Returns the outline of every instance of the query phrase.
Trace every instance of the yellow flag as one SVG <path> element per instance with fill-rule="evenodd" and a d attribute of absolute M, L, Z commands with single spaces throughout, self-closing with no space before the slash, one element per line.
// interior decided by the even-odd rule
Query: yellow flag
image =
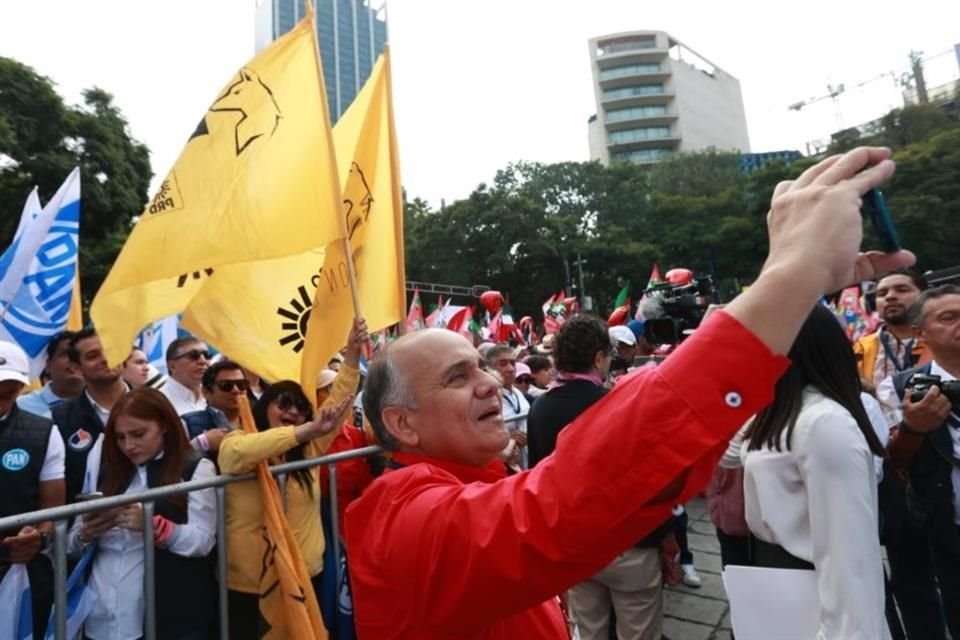
<path fill-rule="evenodd" d="M 260 640 L 303 639 L 325 639 L 329 637 L 324 626 L 312 583 L 295 537 L 284 512 L 277 485 L 271 475 L 266 461 L 262 461 L 257 465 L 256 472 L 261 495 L 265 544 L 261 564 L 259 608 L 262 616 L 269 626 L 269 631 Z M 240 414 L 241 428 L 246 432 L 254 435 L 257 431 L 247 398 L 243 396 L 240 400 Z"/>
<path fill-rule="evenodd" d="M 369 330 L 375 332 L 404 320 L 406 314 L 403 236 L 403 205 L 400 182 L 398 153 L 394 123 L 389 49 L 385 48 L 362 91 L 334 128 L 334 139 L 343 187 L 344 213 L 348 237 L 356 268 L 360 309 L 367 321 Z M 345 241 L 328 244 L 323 269 L 323 277 L 317 290 L 308 324 L 302 360 L 301 384 L 312 398 L 317 373 L 326 366 L 331 356 L 343 346 L 354 316 L 348 272 Z"/>
<path fill-rule="evenodd" d="M 208 277 L 227 264 L 296 255 L 344 236 L 342 216 L 333 215 L 341 201 L 322 74 L 317 55 L 312 9 L 296 27 L 266 48 L 233 76 L 205 113 L 155 197 L 148 204 L 91 306 L 91 317 L 97 327 L 109 361 L 114 365 L 125 359 L 136 334 L 149 322 L 184 309 Z"/>
<path fill-rule="evenodd" d="M 307 343 L 308 322 L 323 339 L 304 374 L 309 377 L 325 367 L 331 355 L 346 343 L 353 313 L 342 240 L 291 258 L 232 265 L 217 270 L 187 307 L 182 322 L 183 326 L 267 380 L 301 379 L 301 355 L 312 349 Z M 389 60 L 386 52 L 375 66 L 363 90 L 332 130 L 345 202 L 344 217 L 350 230 L 357 264 L 361 305 L 372 332 L 400 321 L 405 315 L 402 221 L 402 205 L 389 82 Z M 319 299 L 324 311 L 314 316 L 314 297 Z"/>

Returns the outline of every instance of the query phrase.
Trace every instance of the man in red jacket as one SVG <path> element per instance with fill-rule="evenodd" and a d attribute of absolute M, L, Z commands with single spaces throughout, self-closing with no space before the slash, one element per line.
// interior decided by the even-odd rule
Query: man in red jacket
<path fill-rule="evenodd" d="M 364 394 L 364 410 L 382 444 L 395 452 L 390 466 L 347 511 L 346 532 L 358 635 L 361 640 L 566 638 L 568 634 L 555 595 L 595 573 L 669 517 L 673 504 L 682 504 L 705 487 L 728 440 L 742 424 L 772 399 L 774 383 L 787 366 L 785 354 L 810 311 L 824 293 L 913 261 L 910 253 L 857 255 L 861 239 L 860 195 L 893 175 L 889 149 L 861 148 L 810 167 L 798 180 L 777 185 L 768 219 L 771 249 L 762 273 L 750 289 L 713 317 L 662 365 L 633 372 L 563 431 L 554 452 L 532 470 L 505 478 L 496 461 L 509 436 L 501 416 L 498 382 L 483 371 L 483 363 L 471 344 L 453 332 L 430 330 L 409 334 L 392 345 L 370 368 Z"/>

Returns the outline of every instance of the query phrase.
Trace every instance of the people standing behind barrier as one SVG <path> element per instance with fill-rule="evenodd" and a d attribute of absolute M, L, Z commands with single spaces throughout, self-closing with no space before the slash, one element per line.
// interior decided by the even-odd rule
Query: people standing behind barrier
<path fill-rule="evenodd" d="M 249 389 L 247 380 L 240 365 L 228 360 L 222 360 L 205 369 L 202 380 L 203 394 L 208 404 L 203 410 L 186 413 L 181 416 L 192 446 L 196 449 L 215 459 L 222 439 L 229 431 L 239 428 L 239 398 L 245 395 Z"/>
<path fill-rule="evenodd" d="M 343 424 L 342 414 L 334 421 L 314 420 L 313 407 L 298 383 L 288 380 L 270 384 L 254 407 L 253 413 L 258 433 L 247 433 L 241 430 L 231 432 L 221 442 L 218 460 L 221 471 L 226 474 L 239 474 L 251 471 L 263 460 L 272 464 L 319 457 L 323 455 Z M 229 591 L 230 630 L 232 639 L 257 638 L 261 564 L 264 550 L 262 500 L 257 481 L 248 481 L 228 485 L 226 518 L 228 558 L 227 584 Z M 325 541 L 319 516 L 321 496 L 318 469 L 307 469 L 288 474 L 286 481 L 286 515 L 312 579 L 319 600 L 323 600 L 321 578 Z M 359 380 L 359 358 L 362 349 L 369 339 L 365 321 L 357 320 L 351 330 L 346 356 L 338 373 L 326 405 L 348 409 Z"/>
<path fill-rule="evenodd" d="M 29 361 L 22 348 L 10 342 L 0 341 L 0 518 L 57 506 L 64 505 L 64 445 L 58 430 L 49 419 L 28 412 L 17 406 L 17 396 L 29 381 Z M 53 602 L 53 568 L 48 556 L 40 552 L 48 549 L 52 523 L 46 522 L 0 532 L 0 582 L 15 563 L 26 565 L 32 596 L 33 629 L 36 637 L 42 638 Z"/>
<path fill-rule="evenodd" d="M 78 365 L 69 358 L 69 344 L 74 332 L 65 331 L 53 337 L 46 347 L 47 359 L 44 371 L 49 377 L 49 381 L 41 388 L 21 396 L 16 401 L 20 408 L 46 418 L 51 418 L 52 407 L 79 396 L 83 392 L 84 380 Z"/>
<path fill-rule="evenodd" d="M 172 405 L 160 392 L 144 387 L 121 397 L 112 411 L 96 453 L 89 456 L 87 489 L 96 487 L 106 496 L 135 493 L 184 481 L 206 479 L 216 476 L 214 465 L 189 447 L 181 423 Z M 155 547 L 155 569 L 156 637 L 160 640 L 205 640 L 213 618 L 214 582 L 208 557 L 216 541 L 216 511 L 214 489 L 206 489 L 156 500 L 149 535 L 153 535 Z M 141 504 L 134 504 L 88 514 L 76 519 L 69 533 L 68 546 L 70 553 L 79 553 L 95 542 L 96 547 L 87 587 L 96 595 L 96 602 L 84 625 L 84 636 L 93 640 L 140 637 L 144 635 L 144 518 Z"/>
<path fill-rule="evenodd" d="M 916 575 L 918 569 L 910 563 L 931 567 L 938 581 L 947 627 L 954 638 L 960 637 L 960 392 L 957 381 L 960 376 L 960 286 L 943 285 L 922 292 L 910 307 L 908 319 L 931 353 L 933 359 L 929 363 L 894 375 L 881 383 L 877 393 L 881 402 L 891 407 L 896 425 L 888 445 L 889 465 L 907 477 L 906 493 L 898 511 L 885 514 L 893 525 L 891 533 L 894 539 L 904 531 L 921 533 L 912 554 L 890 555 L 894 592 L 902 608 L 903 582 Z M 941 618 L 937 616 L 920 627 L 928 637 L 943 637 Z M 928 603 L 915 593 L 910 604 Z M 919 376 L 934 376 L 923 382 Z M 927 608 L 939 612 L 931 603 Z M 908 635 L 912 638 L 911 627 L 907 626 Z"/>
<path fill-rule="evenodd" d="M 743 447 L 745 514 L 752 536 L 752 558 L 754 566 L 814 570 L 820 605 L 819 637 L 827 639 L 854 638 L 890 638 L 885 612 L 883 568 L 878 535 L 877 486 L 873 456 L 884 452 L 862 404 L 856 361 L 845 332 L 828 309 L 817 305 L 807 319 L 789 353 L 791 366 L 777 384 L 773 403 L 758 413 L 744 434 Z"/>
<path fill-rule="evenodd" d="M 76 398 L 55 406 L 52 411 L 53 420 L 58 426 L 66 446 L 66 502 L 71 504 L 83 486 L 87 457 L 91 448 L 104 429 L 112 408 L 129 389 L 121 376 L 119 367 L 109 368 L 100 340 L 94 328 L 85 328 L 71 337 L 69 354 L 71 359 L 78 364 L 86 385 L 82 394 Z"/>

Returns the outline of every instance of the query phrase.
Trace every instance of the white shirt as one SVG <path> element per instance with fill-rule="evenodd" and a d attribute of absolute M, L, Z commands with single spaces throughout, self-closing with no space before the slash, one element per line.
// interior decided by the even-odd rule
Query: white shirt
<path fill-rule="evenodd" d="M 862 403 L 868 418 L 882 446 L 886 449 L 890 434 L 890 428 L 887 422 L 887 419 L 877 399 L 867 393 L 863 392 L 860 395 Z M 878 456 L 874 456 L 874 464 L 878 484 L 883 478 L 883 459 Z"/>
<path fill-rule="evenodd" d="M 105 427 L 110 415 L 111 410 L 106 408 L 101 405 L 85 390 L 84 392 L 93 409 L 100 420 L 101 424 Z"/>
<path fill-rule="evenodd" d="M 877 487 L 872 453 L 849 412 L 811 387 L 804 391 L 802 408 L 793 431 L 792 450 L 775 451 L 765 448 L 749 451 L 743 446 L 745 516 L 751 532 L 763 541 L 780 545 L 792 555 L 815 564 L 821 613 L 818 640 L 890 639 L 886 620 L 882 565 L 878 532 Z"/>
<path fill-rule="evenodd" d="M 888 407 L 886 413 L 891 425 L 897 424 L 903 419 L 902 402 L 896 392 L 891 376 L 885 379 L 877 389 L 877 394 L 881 401 Z M 951 474 L 954 504 L 954 522 L 960 526 L 960 469 L 954 465 Z M 958 380 L 957 378 L 940 366 L 936 361 L 932 361 L 930 367 L 930 374 L 939 376 L 942 382 Z M 954 457 L 960 458 L 960 429 L 947 427 L 952 439 Z"/>
<path fill-rule="evenodd" d="M 511 387 L 510 389 L 502 388 L 501 399 L 502 409 L 502 413 L 505 420 L 513 416 L 528 414 L 530 406 L 525 396 L 515 387 Z M 510 431 L 519 431 L 523 433 L 527 433 L 527 418 L 506 422 L 506 428 Z M 526 446 L 521 453 L 521 467 L 524 469 L 528 468 L 528 452 Z"/>
<path fill-rule="evenodd" d="M 94 590 L 97 600 L 85 624 L 85 634 L 95 640 L 136 640 L 143 636 L 144 612 L 143 533 L 120 528 L 113 528 L 99 538 L 88 586 Z M 165 546 L 168 551 L 187 557 L 205 556 L 213 549 L 216 532 L 216 510 L 214 489 L 207 489 L 188 493 L 188 523 L 177 526 Z M 140 466 L 125 493 L 139 492 L 147 489 L 146 467 Z M 68 546 L 71 553 L 79 552 L 82 547 L 78 539 L 82 526 L 82 518 L 76 518 L 69 535 Z M 211 460 L 202 459 L 197 466 L 192 479 L 205 479 L 217 475 Z M 99 455 L 91 455 L 87 465 L 86 477 L 95 488 L 99 467 Z M 102 441 L 102 434 L 94 447 L 100 448 Z M 93 461 L 97 467 L 90 467 Z"/>
<path fill-rule="evenodd" d="M 204 410 L 207 406 L 207 402 L 203 395 L 195 393 L 193 390 L 176 381 L 173 377 L 169 377 L 167 381 L 160 390 L 170 401 L 179 416 L 190 412 Z"/>

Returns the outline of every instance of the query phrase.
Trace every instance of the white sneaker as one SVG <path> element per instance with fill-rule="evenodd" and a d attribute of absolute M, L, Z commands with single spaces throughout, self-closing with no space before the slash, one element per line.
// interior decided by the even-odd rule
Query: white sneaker
<path fill-rule="evenodd" d="M 684 585 L 693 588 L 698 588 L 702 586 L 702 581 L 695 569 L 693 564 L 681 564 L 682 576 L 682 581 Z"/>

